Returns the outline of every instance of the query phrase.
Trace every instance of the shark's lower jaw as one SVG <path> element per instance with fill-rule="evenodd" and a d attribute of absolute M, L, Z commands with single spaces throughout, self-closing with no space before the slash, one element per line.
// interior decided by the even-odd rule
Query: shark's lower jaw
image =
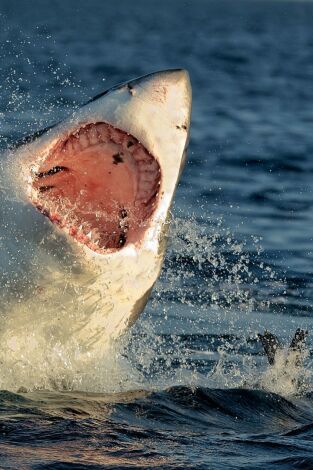
<path fill-rule="evenodd" d="M 33 168 L 31 180 L 31 198 L 34 205 L 53 222 L 57 224 L 71 236 L 94 251 L 100 253 L 119 250 L 128 243 L 140 243 L 149 225 L 158 200 L 161 177 L 160 166 L 154 157 L 132 136 L 103 122 L 85 125 L 64 140 L 58 142 L 46 156 Z"/>

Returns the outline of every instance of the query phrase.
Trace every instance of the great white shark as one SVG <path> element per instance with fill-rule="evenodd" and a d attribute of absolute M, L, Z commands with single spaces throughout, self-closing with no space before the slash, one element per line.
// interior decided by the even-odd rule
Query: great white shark
<path fill-rule="evenodd" d="M 1 162 L 0 213 L 1 220 L 0 239 L 1 260 L 0 267 L 0 284 L 1 316 L 0 341 L 2 350 L 10 351 L 17 361 L 26 360 L 26 356 L 48 348 L 62 347 L 70 340 L 83 356 L 95 349 L 102 351 L 110 341 L 120 336 L 137 318 L 144 308 L 162 267 L 170 209 L 174 194 L 184 163 L 188 144 L 191 107 L 191 88 L 188 72 L 180 69 L 153 73 L 114 87 L 94 98 L 62 122 L 34 135 L 3 155 Z"/>

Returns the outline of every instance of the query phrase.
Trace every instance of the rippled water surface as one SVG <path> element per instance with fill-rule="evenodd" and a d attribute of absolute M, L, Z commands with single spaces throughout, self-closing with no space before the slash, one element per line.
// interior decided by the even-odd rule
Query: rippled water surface
<path fill-rule="evenodd" d="M 92 96 L 117 83 L 163 68 L 184 67 L 190 72 L 193 89 L 193 112 L 189 158 L 177 194 L 164 270 L 143 316 L 113 350 L 90 370 L 73 366 L 56 349 L 56 357 L 41 358 L 51 366 L 49 377 L 40 377 L 34 368 L 17 375 L 15 364 L 1 364 L 0 391 L 0 467 L 9 469 L 126 468 L 242 469 L 313 468 L 312 338 L 313 114 L 313 3 L 304 1 L 211 0 L 59 1 L 0 1 L 0 131 L 2 147 L 63 117 Z M 286 364 L 286 349 L 274 367 L 270 368 L 256 334 L 268 329 L 288 345 L 297 327 L 309 329 L 308 346 L 303 365 Z"/>

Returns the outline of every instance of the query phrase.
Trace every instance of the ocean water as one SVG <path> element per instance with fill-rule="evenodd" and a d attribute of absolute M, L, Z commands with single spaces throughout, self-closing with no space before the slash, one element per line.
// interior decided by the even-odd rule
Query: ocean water
<path fill-rule="evenodd" d="M 0 469 L 98 469 L 107 468 L 240 469 L 313 468 L 313 383 L 312 379 L 313 289 L 313 107 L 313 3 L 299 0 L 172 0 L 42 1 L 0 0 L 0 128 L 1 148 L 69 114 L 73 109 L 110 86 L 159 69 L 182 67 L 189 71 L 193 89 L 193 110 L 189 156 L 175 199 L 168 249 L 163 272 L 144 313 L 134 326 L 93 370 L 75 370 L 65 357 L 49 358 L 52 365 L 50 378 L 30 375 L 34 387 L 25 387 L 14 366 L 0 365 Z M 276 334 L 287 348 L 297 327 L 310 330 L 303 365 L 286 364 L 286 348 L 274 367 L 270 367 L 256 335 L 267 329 Z"/>

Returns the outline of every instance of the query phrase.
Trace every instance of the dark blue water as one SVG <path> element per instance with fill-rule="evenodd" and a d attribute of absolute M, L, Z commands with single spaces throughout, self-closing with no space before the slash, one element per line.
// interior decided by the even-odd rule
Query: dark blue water
<path fill-rule="evenodd" d="M 0 392 L 0 467 L 9 469 L 122 468 L 244 469 L 313 468 L 312 336 L 313 188 L 313 3 L 302 1 L 182 0 L 40 1 L 1 0 L 0 7 L 0 133 L 2 146 L 58 120 L 92 96 L 117 83 L 160 69 L 184 66 L 190 73 L 194 96 L 189 160 L 177 193 L 168 252 L 163 273 L 144 315 L 121 341 L 114 356 L 114 370 L 96 370 L 88 388 L 73 370 L 73 382 L 51 377 L 51 390 L 16 391 L 20 385 L 17 376 L 14 390 Z M 309 328 L 308 351 L 302 367 L 285 369 L 284 361 L 270 369 L 256 335 L 267 327 L 288 344 L 297 327 Z M 1 364 L 1 384 L 7 384 L 15 371 Z"/>

